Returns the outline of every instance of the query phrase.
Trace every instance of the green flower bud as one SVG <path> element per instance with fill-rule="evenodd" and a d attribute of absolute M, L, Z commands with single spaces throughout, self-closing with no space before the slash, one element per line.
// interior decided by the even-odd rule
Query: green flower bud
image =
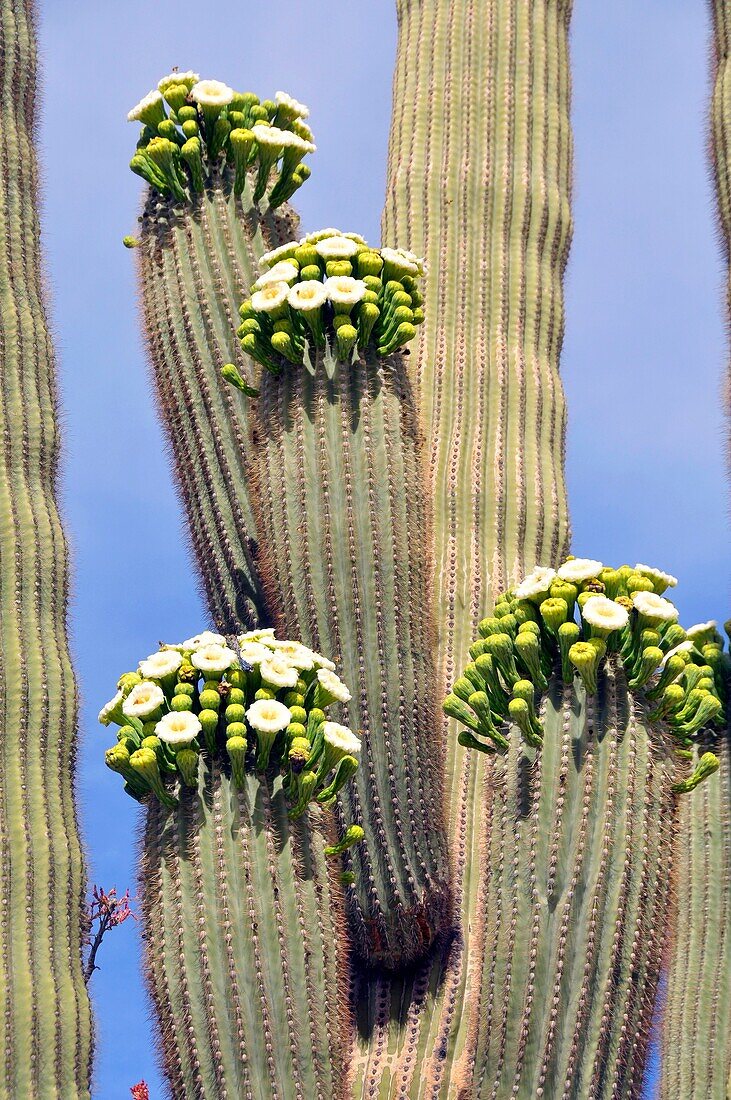
<path fill-rule="evenodd" d="M 355 259 L 358 277 L 363 280 L 367 276 L 379 276 L 383 268 L 383 260 L 379 252 L 369 249 L 363 249 L 357 255 Z"/>
<path fill-rule="evenodd" d="M 661 673 L 657 683 L 653 689 L 647 692 L 647 698 L 654 700 L 660 697 L 667 686 L 677 680 L 684 671 L 686 664 L 685 660 L 681 655 L 677 654 L 668 658 Z"/>
<path fill-rule="evenodd" d="M 160 122 L 156 129 L 156 136 L 167 139 L 174 144 L 180 144 L 180 136 L 173 120 L 168 118 Z"/>
<path fill-rule="evenodd" d="M 540 640 L 531 630 L 520 631 L 515 639 L 514 646 L 518 660 L 531 679 L 542 692 L 547 689 L 547 683 L 542 666 L 543 660 L 543 652 Z"/>
<path fill-rule="evenodd" d="M 623 586 L 623 579 L 620 573 L 616 570 L 606 567 L 601 570 L 598 579 L 604 584 L 604 594 L 610 599 L 615 600 L 618 595 L 622 594 L 626 595 L 626 590 Z"/>
<path fill-rule="evenodd" d="M 247 383 L 233 363 L 227 363 L 221 369 L 221 374 L 224 379 L 247 396 L 251 397 L 255 397 L 259 396 L 260 391 Z"/>
<path fill-rule="evenodd" d="M 237 128 L 231 130 L 229 137 L 235 168 L 234 191 L 236 195 L 241 195 L 245 186 L 247 169 L 249 164 L 254 146 L 255 136 L 252 130 L 245 128 Z"/>
<path fill-rule="evenodd" d="M 211 708 L 205 708 L 200 711 L 198 718 L 203 729 L 206 746 L 211 753 L 215 753 L 216 743 L 216 737 L 218 726 L 218 715 L 217 711 Z"/>
<path fill-rule="evenodd" d="M 478 627 L 479 632 L 483 638 L 486 638 L 493 634 L 501 633 L 502 629 L 499 618 L 495 616 L 484 618 L 479 624 Z"/>
<path fill-rule="evenodd" d="M 296 777 L 296 800 L 290 812 L 290 819 L 296 819 L 302 815 L 306 810 L 315 792 L 318 782 L 317 777 L 314 771 L 306 770 Z"/>
<path fill-rule="evenodd" d="M 465 701 L 452 692 L 445 699 L 442 705 L 445 713 L 450 717 L 460 722 L 476 733 L 482 733 L 482 725 L 475 714 L 471 710 Z"/>
<path fill-rule="evenodd" d="M 480 733 L 484 736 L 489 737 L 501 751 L 506 752 L 509 746 L 507 739 L 496 728 L 490 706 L 488 696 L 485 692 L 477 691 L 472 694 L 468 701 L 470 707 L 477 715 L 480 725 Z"/>
<path fill-rule="evenodd" d="M 519 624 L 519 628 L 528 623 L 533 622 L 537 624 L 537 610 L 533 604 L 526 600 L 514 601 L 511 607 L 511 612 Z"/>
<path fill-rule="evenodd" d="M 171 710 L 178 712 L 191 711 L 193 706 L 193 701 L 190 695 L 186 694 L 175 694 L 172 699 L 170 705 Z"/>
<path fill-rule="evenodd" d="M 136 672 L 129 672 L 122 675 L 117 682 L 117 689 L 122 692 L 122 694 L 126 699 L 133 687 L 142 681 L 142 676 Z"/>
<path fill-rule="evenodd" d="M 243 789 L 245 785 L 245 761 L 247 750 L 247 742 L 245 738 L 241 737 L 231 737 L 226 742 L 226 749 L 231 765 L 234 783 L 237 788 Z"/>
<path fill-rule="evenodd" d="M 506 717 L 507 710 L 508 695 L 498 675 L 497 664 L 490 653 L 486 653 L 479 656 L 474 663 L 475 667 L 482 678 L 483 682 L 487 689 L 487 693 L 490 700 L 492 711 L 501 717 Z"/>
<path fill-rule="evenodd" d="M 246 725 L 242 722 L 233 722 L 226 725 L 225 733 L 227 740 L 233 737 L 242 737 L 246 740 L 247 734 L 247 730 Z"/>
<path fill-rule="evenodd" d="M 324 850 L 324 854 L 329 857 L 341 854 L 345 851 L 364 840 L 365 834 L 363 828 L 357 825 L 351 825 L 346 831 L 340 841 L 333 845 L 327 846 Z"/>
<path fill-rule="evenodd" d="M 650 578 L 637 573 L 633 573 L 625 580 L 625 585 L 627 593 L 630 597 L 634 592 L 643 591 L 654 592 L 654 585 Z"/>
<path fill-rule="evenodd" d="M 291 770 L 296 774 L 302 771 L 309 761 L 311 749 L 311 744 L 309 740 L 306 736 L 299 736 L 292 739 L 288 753 L 288 758 Z"/>
<path fill-rule="evenodd" d="M 125 745 L 118 743 L 105 752 L 105 762 L 107 767 L 121 775 L 134 793 L 133 797 L 141 798 L 149 789 L 148 784 L 137 773 L 130 763 L 131 754 Z"/>
<path fill-rule="evenodd" d="M 195 694 L 195 690 L 194 685 L 188 682 L 183 682 L 179 681 L 174 685 L 173 692 L 173 696 L 186 695 L 192 698 Z"/>
<path fill-rule="evenodd" d="M 178 751 L 175 755 L 175 763 L 185 785 L 191 788 L 196 788 L 198 784 L 199 758 L 199 753 L 188 745 Z"/>
<path fill-rule="evenodd" d="M 495 661 L 500 671 L 511 687 L 520 677 L 515 664 L 512 638 L 506 633 L 490 634 L 486 640 L 488 651 Z"/>
<path fill-rule="evenodd" d="M 485 652 L 485 644 L 484 639 L 477 639 L 469 648 L 469 653 L 472 660 L 473 661 L 480 655 Z"/>
<path fill-rule="evenodd" d="M 542 739 L 535 731 L 530 713 L 530 709 L 524 698 L 512 698 L 509 703 L 509 715 L 512 722 L 519 727 L 523 736 L 527 743 L 534 746 L 538 746 L 542 743 Z"/>
<path fill-rule="evenodd" d="M 187 197 L 178 168 L 178 160 L 180 153 L 178 146 L 173 142 L 165 138 L 156 137 L 151 139 L 145 150 L 146 155 L 156 167 L 163 177 L 167 186 L 179 201 L 185 202 Z"/>
<path fill-rule="evenodd" d="M 185 138 L 188 139 L 200 136 L 200 129 L 196 120 L 187 120 L 182 123 L 182 131 Z"/>
<path fill-rule="evenodd" d="M 547 628 L 551 633 L 555 634 L 561 625 L 567 621 L 568 615 L 568 605 L 565 599 L 558 597 L 549 597 L 541 603 L 539 608 L 540 614 Z"/>
<path fill-rule="evenodd" d="M 662 641 L 661 645 L 665 653 L 686 641 L 687 637 L 686 631 L 679 623 L 671 622 L 663 629 L 659 627 L 662 637 Z"/>
<path fill-rule="evenodd" d="M 558 634 L 558 640 L 562 666 L 562 677 L 565 684 L 571 684 L 573 680 L 574 671 L 572 663 L 569 656 L 572 646 L 580 640 L 580 629 L 576 623 L 572 622 L 566 622 L 559 627 Z"/>
<path fill-rule="evenodd" d="M 139 246 L 140 242 L 138 238 L 130 235 L 125 235 L 122 239 L 123 246 L 129 249 L 132 249 Z"/>
<path fill-rule="evenodd" d="M 715 695 L 705 691 L 700 698 L 692 703 L 689 717 L 682 717 L 682 713 L 678 715 L 680 732 L 689 737 L 712 723 L 722 711 L 722 704 L 720 699 Z"/>
<path fill-rule="evenodd" d="M 363 300 L 359 305 L 357 314 L 358 330 L 357 342 L 359 347 L 366 347 L 370 340 L 374 328 L 380 317 L 380 311 L 377 305 Z"/>
<path fill-rule="evenodd" d="M 245 707 L 240 704 L 233 703 L 227 706 L 224 715 L 226 724 L 235 723 L 242 723 L 245 719 Z"/>
<path fill-rule="evenodd" d="M 659 698 L 656 708 L 648 716 L 651 721 L 666 720 L 676 714 L 682 706 L 685 699 L 685 692 L 682 686 L 676 683 L 670 683 L 663 691 Z"/>
<path fill-rule="evenodd" d="M 358 766 L 358 759 L 349 755 L 345 755 L 338 761 L 334 776 L 329 786 L 325 787 L 317 796 L 318 803 L 326 805 L 334 801 L 337 794 L 342 787 L 350 780 L 357 770 Z"/>
<path fill-rule="evenodd" d="M 204 173 L 201 150 L 201 142 L 199 137 L 195 136 L 188 138 L 181 148 L 180 155 L 189 168 L 193 187 L 196 192 L 202 192 L 205 186 Z"/>
<path fill-rule="evenodd" d="M 710 752 L 706 752 L 701 756 L 695 769 L 692 775 L 687 779 L 674 785 L 672 789 L 676 793 L 688 793 L 697 787 L 699 783 L 719 769 L 720 762 L 717 756 Z"/>
<path fill-rule="evenodd" d="M 512 607 L 509 600 L 501 599 L 496 604 L 494 608 L 494 616 L 500 620 L 506 616 L 512 614 Z M 502 628 L 502 621 L 501 623 L 501 630 Z"/>
<path fill-rule="evenodd" d="M 597 694 L 597 675 L 601 659 L 605 651 L 606 646 L 598 647 L 601 643 L 599 639 L 593 639 L 586 642 L 575 642 L 568 651 L 569 662 L 578 670 L 584 684 L 587 694 Z"/>
<path fill-rule="evenodd" d="M 663 652 L 659 647 L 653 646 L 648 646 L 642 650 L 640 658 L 635 667 L 634 675 L 629 682 L 629 687 L 634 688 L 638 688 L 647 683 L 662 661 L 663 657 Z"/>
<path fill-rule="evenodd" d="M 397 349 L 412 341 L 416 335 L 416 329 L 413 324 L 407 323 L 401 323 L 392 337 L 384 344 L 379 344 L 378 351 L 379 356 L 385 357 L 391 354 Z"/>
<path fill-rule="evenodd" d="M 150 788 L 156 795 L 161 803 L 167 807 L 172 809 L 178 806 L 178 800 L 171 795 L 164 787 L 160 773 L 156 754 L 154 749 L 142 746 L 130 756 L 129 762 L 134 771 Z"/>
<path fill-rule="evenodd" d="M 204 689 L 200 694 L 199 701 L 200 705 L 203 710 L 218 710 L 221 703 L 221 697 L 218 691 L 210 689 L 207 685 L 204 685 Z"/>
<path fill-rule="evenodd" d="M 533 633 L 540 641 L 542 638 L 541 628 L 536 620 L 527 619 L 519 625 L 519 633 Z"/>
<path fill-rule="evenodd" d="M 176 113 L 186 106 L 187 99 L 189 90 L 187 84 L 172 84 L 165 87 L 164 96 L 170 106 Z"/>
<path fill-rule="evenodd" d="M 470 697 L 475 690 L 475 683 L 469 678 L 464 675 L 457 678 L 452 687 L 452 692 L 465 702 L 468 702 Z"/>
<path fill-rule="evenodd" d="M 493 743 L 481 741 L 470 732 L 465 730 L 460 732 L 457 739 L 459 744 L 465 748 L 479 751 L 487 755 L 495 755 L 497 750 Z"/>

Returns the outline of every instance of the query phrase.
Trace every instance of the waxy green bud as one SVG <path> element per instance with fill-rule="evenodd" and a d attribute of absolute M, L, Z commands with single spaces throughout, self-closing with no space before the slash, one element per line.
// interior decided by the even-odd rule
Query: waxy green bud
<path fill-rule="evenodd" d="M 204 690 L 200 694 L 199 699 L 200 705 L 203 710 L 218 710 L 221 703 L 221 697 L 218 691 L 204 686 Z"/>
<path fill-rule="evenodd" d="M 601 570 L 598 579 L 604 584 L 605 594 L 609 599 L 616 600 L 617 595 L 626 595 L 626 589 L 623 585 L 623 578 L 619 571 L 609 568 L 605 568 Z"/>
<path fill-rule="evenodd" d="M 180 749 L 175 755 L 175 762 L 185 785 L 191 788 L 196 788 L 198 784 L 199 758 L 199 753 L 188 746 Z"/>
<path fill-rule="evenodd" d="M 229 137 L 235 168 L 234 191 L 236 195 L 240 195 L 243 191 L 246 179 L 247 168 L 250 161 L 255 139 L 253 131 L 247 128 L 238 128 L 232 130 Z"/>
<path fill-rule="evenodd" d="M 227 725 L 231 723 L 240 723 L 244 722 L 245 716 L 245 707 L 240 704 L 235 703 L 227 706 L 225 710 L 224 718 Z"/>
<path fill-rule="evenodd" d="M 329 786 L 325 787 L 317 796 L 317 801 L 322 804 L 327 805 L 334 801 L 339 790 L 350 780 L 357 770 L 358 766 L 358 760 L 354 757 L 349 755 L 345 755 L 338 761 L 334 776 Z"/>
<path fill-rule="evenodd" d="M 479 624 L 478 628 L 480 635 L 484 638 L 486 638 L 493 634 L 501 633 L 502 629 L 499 618 L 495 616 L 484 618 Z"/>
<path fill-rule="evenodd" d="M 307 711 L 302 707 L 294 706 L 296 707 L 290 707 L 291 719 L 291 723 L 299 723 L 307 726 Z"/>
<path fill-rule="evenodd" d="M 536 733 L 531 716 L 529 706 L 523 698 L 512 698 L 509 703 L 509 715 L 512 722 L 519 727 L 523 736 L 527 743 L 533 746 L 539 746 L 542 742 L 542 738 Z"/>
<path fill-rule="evenodd" d="M 357 337 L 357 330 L 348 320 L 347 323 L 340 324 L 335 326 L 336 341 L 337 347 L 337 356 L 342 361 L 349 360 L 356 345 Z"/>
<path fill-rule="evenodd" d="M 719 769 L 720 765 L 719 758 L 712 753 L 706 752 L 701 756 L 695 769 L 692 775 L 687 779 L 674 785 L 672 789 L 674 793 L 688 793 L 697 787 L 699 783 Z"/>
<path fill-rule="evenodd" d="M 600 662 L 606 650 L 605 645 L 598 639 L 592 639 L 585 642 L 580 641 L 573 644 L 568 651 L 569 662 L 578 670 L 584 684 L 587 694 L 597 694 L 597 676 Z"/>
<path fill-rule="evenodd" d="M 324 850 L 324 854 L 329 857 L 341 854 L 355 845 L 362 842 L 365 836 L 364 830 L 359 825 L 350 825 L 340 841 L 333 845 L 327 846 Z"/>
<path fill-rule="evenodd" d="M 186 201 L 187 195 L 183 187 L 177 164 L 177 158 L 181 155 L 178 146 L 173 142 L 165 138 L 152 138 L 145 150 L 146 155 L 155 165 L 163 176 L 168 187 L 179 201 Z"/>
<path fill-rule="evenodd" d="M 512 639 L 509 634 L 504 633 L 492 634 L 486 639 L 488 651 L 495 661 L 500 671 L 506 679 L 511 687 L 520 677 L 515 664 Z"/>
<path fill-rule="evenodd" d="M 511 610 L 517 621 L 520 627 L 529 622 L 533 622 L 537 624 L 537 609 L 530 601 L 524 600 L 516 601 L 511 605 Z"/>
<path fill-rule="evenodd" d="M 670 683 L 663 691 L 658 700 L 656 708 L 648 716 L 651 721 L 666 720 L 674 715 L 682 706 L 685 699 L 685 691 L 678 683 Z"/>
<path fill-rule="evenodd" d="M 182 131 L 186 140 L 191 138 L 200 136 L 200 129 L 196 120 L 187 120 L 182 123 Z"/>
<path fill-rule="evenodd" d="M 541 603 L 539 608 L 540 614 L 548 630 L 552 633 L 556 633 L 561 625 L 567 621 L 568 617 L 568 605 L 565 599 L 558 597 L 550 597 Z"/>
<path fill-rule="evenodd" d="M 531 631 L 519 631 L 514 643 L 515 651 L 519 661 L 531 679 L 541 691 L 546 690 L 547 684 L 542 665 L 543 651 L 539 638 Z"/>
<path fill-rule="evenodd" d="M 542 638 L 542 632 L 540 626 L 536 620 L 527 619 L 527 620 L 521 623 L 519 627 L 519 633 L 524 633 L 529 632 L 534 634 L 540 641 Z"/>
<path fill-rule="evenodd" d="M 241 722 L 233 722 L 226 725 L 225 733 L 227 740 L 233 737 L 240 737 L 247 738 L 247 729 L 245 723 Z"/>
<path fill-rule="evenodd" d="M 442 706 L 445 713 L 450 717 L 455 719 L 476 733 L 482 733 L 482 726 L 477 717 L 471 710 L 465 701 L 452 692 L 444 700 Z"/>
<path fill-rule="evenodd" d="M 117 689 L 122 692 L 125 699 L 135 685 L 142 682 L 142 676 L 136 672 L 129 672 L 122 675 L 117 682 Z"/>
<path fill-rule="evenodd" d="M 247 383 L 233 363 L 227 363 L 221 369 L 221 376 L 228 382 L 249 397 L 255 397 L 259 396 L 260 391 Z"/>
<path fill-rule="evenodd" d="M 172 697 L 170 705 L 171 711 L 182 712 L 191 711 L 193 706 L 193 699 L 187 694 L 177 694 Z"/>
<path fill-rule="evenodd" d="M 129 761 L 136 774 L 147 783 L 162 804 L 171 809 L 177 807 L 178 801 L 165 788 L 162 781 L 155 751 L 151 748 L 143 746 L 130 756 Z"/>
<path fill-rule="evenodd" d="M 128 748 L 119 742 L 105 752 L 105 764 L 112 770 L 123 776 L 137 797 L 144 795 L 149 788 L 145 780 L 139 776 L 130 763 L 131 756 Z"/>
<path fill-rule="evenodd" d="M 293 737 L 288 753 L 288 758 L 291 769 L 296 774 L 302 771 L 307 764 L 309 760 L 311 749 L 311 744 L 306 736 Z"/>
<path fill-rule="evenodd" d="M 318 782 L 317 776 L 314 771 L 306 770 L 296 777 L 296 801 L 290 811 L 290 819 L 296 819 L 302 815 L 306 810 L 315 792 Z"/>
<path fill-rule="evenodd" d="M 670 622 L 663 631 L 661 628 L 662 638 L 662 647 L 666 653 L 687 640 L 687 634 L 683 627 L 678 623 Z"/>
<path fill-rule="evenodd" d="M 635 592 L 643 591 L 654 592 L 654 584 L 649 578 L 641 574 L 633 573 L 626 578 L 625 585 L 627 593 L 630 597 Z"/>
<path fill-rule="evenodd" d="M 579 593 L 577 586 L 569 582 L 557 578 L 551 585 L 549 592 L 549 597 L 565 601 L 567 608 L 567 619 L 573 616 L 574 607 Z"/>
<path fill-rule="evenodd" d="M 465 748 L 479 751 L 487 755 L 494 755 L 497 751 L 494 744 L 481 741 L 468 731 L 461 731 L 458 736 L 457 740 L 460 745 Z"/>
<path fill-rule="evenodd" d="M 357 268 L 358 277 L 363 279 L 367 276 L 379 276 L 383 268 L 383 259 L 379 253 L 369 249 L 363 249 L 358 253 L 355 261 Z"/>
<path fill-rule="evenodd" d="M 196 136 L 188 138 L 181 148 L 180 155 L 189 168 L 193 187 L 196 192 L 202 192 L 205 186 L 203 165 L 202 160 L 200 139 Z"/>
<path fill-rule="evenodd" d="M 490 653 L 481 654 L 475 661 L 474 665 L 487 688 L 487 693 L 490 699 L 491 710 L 502 717 L 507 716 L 507 709 L 508 695 L 503 686 L 498 675 L 496 663 Z"/>
<path fill-rule="evenodd" d="M 562 666 L 562 677 L 565 684 L 570 684 L 573 682 L 574 668 L 569 656 L 572 646 L 580 640 L 580 629 L 576 623 L 572 622 L 567 622 L 562 624 L 558 631 L 558 640 Z"/>
<path fill-rule="evenodd" d="M 659 647 L 653 646 L 648 646 L 642 650 L 639 660 L 636 665 L 633 677 L 629 681 L 629 687 L 634 688 L 638 688 L 647 683 L 660 664 L 663 658 L 663 652 Z"/>
<path fill-rule="evenodd" d="M 657 683 L 653 689 L 647 693 L 649 699 L 655 699 L 659 698 L 667 686 L 677 680 L 683 672 L 686 665 L 686 661 L 681 655 L 677 654 L 668 658 L 661 673 Z"/>
<path fill-rule="evenodd" d="M 471 679 L 464 675 L 457 678 L 452 687 L 452 691 L 457 697 L 467 703 L 475 689 L 475 685 Z"/>
<path fill-rule="evenodd" d="M 704 692 L 701 697 L 693 707 L 690 717 L 682 718 L 680 714 L 680 731 L 689 737 L 714 722 L 723 709 L 721 701 L 717 696 L 708 692 Z"/>
<path fill-rule="evenodd" d="M 488 695 L 484 692 L 479 691 L 473 693 L 469 700 L 469 705 L 478 717 L 482 735 L 490 738 L 502 752 L 506 752 L 509 746 L 508 741 L 496 728 L 490 706 Z"/>
<path fill-rule="evenodd" d="M 192 683 L 178 681 L 175 685 L 173 691 L 173 696 L 182 695 L 187 695 L 192 698 L 195 693 L 195 689 Z"/>
<path fill-rule="evenodd" d="M 245 738 L 239 737 L 231 737 L 226 742 L 226 751 L 231 762 L 232 774 L 235 786 L 240 789 L 243 789 L 245 785 L 245 761 L 247 749 L 247 742 Z"/>

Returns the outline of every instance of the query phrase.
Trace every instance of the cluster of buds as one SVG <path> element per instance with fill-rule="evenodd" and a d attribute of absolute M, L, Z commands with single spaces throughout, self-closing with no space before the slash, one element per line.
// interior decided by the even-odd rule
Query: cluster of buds
<path fill-rule="evenodd" d="M 250 289 L 250 295 L 240 307 L 241 324 L 237 332 L 244 351 L 276 375 L 287 361 L 313 369 L 313 352 L 329 350 L 324 366 L 331 374 L 335 362 L 351 360 L 371 342 L 380 356 L 387 356 L 413 339 L 424 317 L 418 281 L 425 273 L 423 261 L 407 250 L 370 247 L 360 235 L 325 229 L 279 247 L 260 258 L 262 274 Z M 224 378 L 243 389 L 234 367 L 230 363 L 223 368 Z"/>
<path fill-rule="evenodd" d="M 559 569 L 539 567 L 499 598 L 492 615 L 479 623 L 479 637 L 470 648 L 470 660 L 444 703 L 444 711 L 467 728 L 458 736 L 461 745 L 488 753 L 504 753 L 508 751 L 507 723 L 518 727 L 525 742 L 538 748 L 544 738 L 536 701 L 547 690 L 550 677 L 559 672 L 567 685 L 579 676 L 588 695 L 596 693 L 601 665 L 611 654 L 624 667 L 630 689 L 642 691 L 650 706 L 649 721 L 663 721 L 672 733 L 679 754 L 693 756 L 691 746 L 700 732 L 723 722 L 731 661 L 713 621 L 684 630 L 678 623 L 678 609 L 663 594 L 677 583 L 674 577 L 650 566 L 610 568 L 595 560 L 569 557 Z M 689 790 L 719 766 L 714 753 L 703 754 L 695 773 L 676 789 Z"/>
<path fill-rule="evenodd" d="M 277 173 L 268 194 L 269 206 L 275 207 L 288 200 L 310 175 L 310 169 L 303 162 L 303 157 L 315 151 L 312 132 L 304 120 L 310 114 L 306 107 L 282 91 L 277 92 L 274 99 L 261 101 L 252 93 L 239 93 L 217 80 L 202 80 L 193 72 L 173 72 L 159 81 L 158 88 L 149 93 L 128 113 L 128 120 L 139 122 L 143 126 L 130 167 L 160 193 L 183 203 L 196 192 L 202 192 L 211 173 L 218 166 L 226 164 L 233 175 L 233 191 L 241 196 L 250 169 L 257 168 L 252 199 L 257 203 L 265 196 L 274 169 Z"/>
<path fill-rule="evenodd" d="M 231 647 L 224 636 L 206 631 L 177 645 L 164 645 L 119 679 L 116 695 L 100 710 L 99 721 L 104 725 L 117 724 L 117 743 L 106 751 L 106 765 L 123 776 L 127 793 L 141 801 L 151 792 L 168 808 L 177 806 L 176 785 L 198 788 L 202 756 L 218 757 L 228 763 L 235 784 L 241 789 L 247 771 L 263 772 L 271 766 L 283 774 L 283 783 L 293 818 L 302 814 L 312 800 L 331 807 L 337 793 L 357 770 L 361 741 L 350 729 L 326 718 L 327 707 L 350 700 L 350 691 L 336 674 L 334 663 L 298 642 L 278 640 L 270 628 L 241 635 Z M 362 830 L 348 831 L 351 844 L 362 839 Z"/>

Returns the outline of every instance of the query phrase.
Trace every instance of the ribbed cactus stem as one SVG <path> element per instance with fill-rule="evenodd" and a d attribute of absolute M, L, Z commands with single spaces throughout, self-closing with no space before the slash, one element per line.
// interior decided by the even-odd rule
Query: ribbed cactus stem
<path fill-rule="evenodd" d="M 265 375 L 252 426 L 252 451 L 256 456 L 256 482 L 251 494 L 262 548 L 259 564 L 263 587 L 280 632 L 296 634 L 317 650 L 337 656 L 344 680 L 354 688 L 352 700 L 342 707 L 343 720 L 364 739 L 361 767 L 342 800 L 344 819 L 364 826 L 366 838 L 345 861 L 357 873 L 350 906 L 356 946 L 365 957 L 391 967 L 421 956 L 448 916 L 448 867 L 442 825 L 440 768 L 443 752 L 435 693 L 434 628 L 431 611 L 430 515 L 423 475 L 423 440 L 403 357 L 397 354 L 381 361 L 371 349 L 351 363 L 325 364 L 318 354 L 313 375 L 305 367 L 286 368 L 279 376 Z"/>
<path fill-rule="evenodd" d="M 731 1070 L 731 955 L 731 735 L 728 731 L 714 738 L 703 738 L 696 753 L 710 748 L 720 759 L 719 772 L 690 795 L 681 799 L 678 827 L 678 851 L 672 943 L 668 969 L 662 1033 L 660 1095 L 665 1100 L 726 1100 Z"/>
<path fill-rule="evenodd" d="M 558 364 L 564 325 L 562 279 L 572 231 L 570 207 L 572 147 L 568 42 L 571 3 L 456 0 L 398 1 L 399 31 L 382 241 L 386 246 L 397 242 L 426 257 L 425 319 L 411 358 L 413 377 L 418 380 L 433 495 L 440 692 L 454 679 L 492 596 L 534 562 L 555 563 L 567 547 L 568 523 L 564 476 L 565 409 Z M 491 829 L 485 784 L 492 765 L 458 747 L 455 726 L 450 731 L 445 762 L 449 824 L 461 934 L 449 952 L 406 984 L 378 981 L 368 1001 L 369 1050 L 361 1049 L 364 1096 L 391 1083 L 411 1096 L 456 1095 L 457 1068 L 474 1059 L 475 1009 L 472 995 L 487 949 L 482 879 Z"/>
<path fill-rule="evenodd" d="M 59 449 L 55 365 L 43 300 L 37 201 L 38 169 L 33 141 L 38 109 L 36 97 L 36 46 L 33 4 L 19 0 L 2 0 L 0 7 L 0 79 L 2 83 L 0 233 L 0 429 L 3 440 L 0 467 L 0 843 L 0 1071 L 3 1095 L 27 1098 L 88 1097 L 92 1040 L 91 1013 L 82 971 L 81 945 L 85 878 L 73 796 L 77 702 L 66 629 L 68 582 L 67 546 L 55 499 Z"/>
<path fill-rule="evenodd" d="M 148 983 L 159 1021 L 161 1056 L 171 1092 L 177 1098 L 206 1096 L 247 1100 L 307 1100 L 311 1097 L 335 1100 L 345 1096 L 348 1070 L 345 1056 L 349 1040 L 349 979 L 346 937 L 341 926 L 343 901 L 337 861 L 324 857 L 324 846 L 332 839 L 317 808 L 298 823 L 290 823 L 280 783 L 249 774 L 245 788 L 238 791 L 215 763 L 211 773 L 201 773 L 199 789 L 182 792 L 180 807 L 171 813 L 151 798 L 144 832 L 140 880 Z"/>
<path fill-rule="evenodd" d="M 140 243 L 136 251 L 147 348 L 158 397 L 158 405 L 173 459 L 174 472 L 188 519 L 190 540 L 214 621 L 224 631 L 256 626 L 267 619 L 256 574 L 257 537 L 246 487 L 249 477 L 248 406 L 220 376 L 221 366 L 232 361 L 250 381 L 255 367 L 242 353 L 237 339 L 238 307 L 259 272 L 257 257 L 294 235 L 296 220 L 286 206 L 282 212 L 261 211 L 252 205 L 249 179 L 240 198 L 232 195 L 230 171 L 224 169 L 191 204 L 177 204 L 150 190 L 143 210 Z"/>

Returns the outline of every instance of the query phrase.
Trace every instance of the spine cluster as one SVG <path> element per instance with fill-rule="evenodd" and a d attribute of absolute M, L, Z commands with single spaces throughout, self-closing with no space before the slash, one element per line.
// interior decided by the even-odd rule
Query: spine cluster
<path fill-rule="evenodd" d="M 264 773 L 272 764 L 281 775 L 293 819 L 302 815 L 312 800 L 331 807 L 338 792 L 357 771 L 361 741 L 348 728 L 328 720 L 325 711 L 332 703 L 350 700 L 350 691 L 335 673 L 332 662 L 298 642 L 277 640 L 271 628 L 240 635 L 237 651 L 228 647 L 225 637 L 207 631 L 180 644 L 164 646 L 120 678 L 116 695 L 101 709 L 99 722 L 118 725 L 117 743 L 106 751 L 106 765 L 123 776 L 127 793 L 142 801 L 151 791 L 163 805 L 174 810 L 179 802 L 165 781 L 174 777 L 185 787 L 198 789 L 202 754 L 227 762 L 236 788 L 244 789 L 247 768 Z M 351 829 L 345 847 L 362 839 L 362 829 Z"/>
<path fill-rule="evenodd" d="M 304 120 L 309 114 L 308 108 L 283 92 L 277 92 L 274 100 L 261 100 L 253 93 L 239 93 L 217 80 L 200 80 L 198 74 L 173 72 L 159 81 L 158 88 L 147 94 L 128 114 L 128 120 L 138 122 L 143 126 L 130 167 L 161 195 L 185 204 L 204 191 L 212 175 L 225 164 L 231 170 L 233 191 L 238 197 L 243 193 L 249 171 L 257 169 L 252 200 L 258 204 L 267 193 L 269 206 L 274 208 L 287 201 L 311 174 L 302 157 L 316 151 L 311 130 Z"/>
<path fill-rule="evenodd" d="M 570 558 L 557 570 L 539 567 L 499 598 L 492 615 L 479 622 L 480 637 L 470 648 L 470 660 L 444 703 L 445 712 L 467 728 L 458 737 L 463 746 L 488 753 L 506 753 L 510 745 L 502 726 L 508 721 L 518 727 L 527 745 L 541 746 L 544 732 L 535 707 L 558 663 L 564 683 L 569 687 L 578 674 L 588 695 L 596 695 L 599 671 L 608 655 L 617 654 L 624 667 L 630 689 L 641 690 L 652 704 L 649 721 L 663 721 L 672 732 L 680 753 L 692 757 L 691 744 L 700 731 L 722 721 L 730 660 L 714 623 L 699 624 L 686 631 L 679 625 L 677 608 L 661 594 L 677 580 L 661 571 L 644 565 L 610 568 L 595 560 Z M 691 776 L 675 786 L 678 792 L 691 790 L 719 766 L 713 753 L 704 753 Z"/>

